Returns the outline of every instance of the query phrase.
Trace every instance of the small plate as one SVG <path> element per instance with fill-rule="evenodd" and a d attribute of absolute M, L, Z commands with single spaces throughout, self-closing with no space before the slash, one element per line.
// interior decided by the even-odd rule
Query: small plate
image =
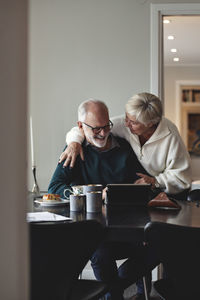
<path fill-rule="evenodd" d="M 61 201 L 50 201 L 52 202 L 42 201 L 41 199 L 37 199 L 33 202 L 38 203 L 42 206 L 59 206 L 68 204 L 70 201 L 66 199 L 61 199 Z"/>

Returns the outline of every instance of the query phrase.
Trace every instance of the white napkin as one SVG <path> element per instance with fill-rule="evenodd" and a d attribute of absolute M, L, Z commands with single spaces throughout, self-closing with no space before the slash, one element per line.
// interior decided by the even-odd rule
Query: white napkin
<path fill-rule="evenodd" d="M 62 216 L 60 215 L 48 212 L 30 212 L 32 213 L 27 213 L 27 222 L 32 222 L 49 221 L 58 221 L 71 220 L 71 218 Z"/>

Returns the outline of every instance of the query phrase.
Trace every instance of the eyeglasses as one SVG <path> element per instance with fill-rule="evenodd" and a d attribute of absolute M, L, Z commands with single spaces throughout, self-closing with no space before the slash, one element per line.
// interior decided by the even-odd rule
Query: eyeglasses
<path fill-rule="evenodd" d="M 140 123 L 137 121 L 130 120 L 126 115 L 125 119 L 125 123 L 128 124 L 132 125 L 131 126 L 137 125 Z"/>
<path fill-rule="evenodd" d="M 82 123 L 89 127 L 93 132 L 95 134 L 97 134 L 101 132 L 101 130 L 108 131 L 110 131 L 112 129 L 113 125 L 113 124 L 109 119 L 109 123 L 107 125 L 100 127 L 93 127 L 83 122 Z"/>

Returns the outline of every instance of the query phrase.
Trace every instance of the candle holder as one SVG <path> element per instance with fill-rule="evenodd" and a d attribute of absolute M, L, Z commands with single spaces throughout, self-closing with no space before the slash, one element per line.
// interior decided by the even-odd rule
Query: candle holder
<path fill-rule="evenodd" d="M 35 196 L 36 197 L 40 196 L 40 190 L 37 182 L 36 175 L 36 166 L 33 166 L 32 168 L 34 180 L 34 184 L 33 187 L 32 192 Z"/>

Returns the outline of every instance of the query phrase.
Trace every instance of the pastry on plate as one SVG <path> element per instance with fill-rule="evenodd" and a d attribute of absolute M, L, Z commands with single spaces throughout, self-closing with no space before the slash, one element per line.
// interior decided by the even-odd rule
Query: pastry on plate
<path fill-rule="evenodd" d="M 47 194 L 43 195 L 43 201 L 46 202 L 44 201 L 49 202 L 61 201 L 60 196 L 59 194 Z"/>

